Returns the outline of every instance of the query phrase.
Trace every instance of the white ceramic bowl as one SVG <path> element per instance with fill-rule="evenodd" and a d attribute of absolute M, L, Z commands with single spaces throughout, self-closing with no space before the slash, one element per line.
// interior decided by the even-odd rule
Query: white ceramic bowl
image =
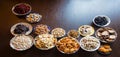
<path fill-rule="evenodd" d="M 18 35 L 14 37 L 10 40 L 10 47 L 13 49 L 17 51 L 24 51 L 31 48 L 33 45 L 33 37 L 29 35 L 20 34 L 22 35 Z M 17 38 L 15 37 L 20 37 L 21 36 L 25 36 L 30 38 L 31 40 L 32 41 L 30 46 L 24 49 L 20 48 L 19 49 L 15 47 L 12 43 L 12 41 L 13 41 Z"/>
<path fill-rule="evenodd" d="M 41 48 L 36 46 L 37 44 L 36 45 L 36 41 L 39 37 L 40 39 L 42 35 L 46 35 L 46 36 L 50 35 L 53 36 L 50 34 L 43 34 L 36 36 L 34 40 L 34 46 L 39 49 L 42 50 L 49 50 L 55 47 L 55 44 L 54 45 L 48 48 Z M 55 42 L 56 44 L 57 41 L 57 40 L 58 39 L 54 38 L 56 41 Z M 45 40 L 45 39 L 44 38 L 44 40 Z"/>
<path fill-rule="evenodd" d="M 92 36 L 85 36 L 87 37 L 83 37 L 80 41 L 80 47 L 84 50 L 90 52 L 92 52 L 98 50 L 99 46 L 100 48 L 100 43 L 99 39 L 96 38 Z M 82 41 L 85 39 L 92 39 L 90 40 L 94 39 L 99 43 L 97 44 L 96 48 L 92 49 L 92 48 L 89 50 L 84 47 L 83 46 Z M 89 43 L 86 41 L 87 44 L 91 44 L 93 43 Z M 85 46 L 85 45 L 84 44 L 84 46 Z"/>
<path fill-rule="evenodd" d="M 78 28 L 78 31 L 81 36 L 90 36 L 94 34 L 95 30 L 94 30 L 94 27 L 91 26 L 89 25 L 83 25 Z M 89 30 L 86 30 L 86 27 L 89 27 L 90 28 Z M 81 28 L 84 27 L 84 28 Z M 82 32 L 81 32 L 82 31 Z M 86 31 L 86 32 L 85 31 Z M 85 33 L 84 32 L 85 32 Z"/>
<path fill-rule="evenodd" d="M 38 13 L 31 13 L 26 16 L 26 20 L 30 23 L 37 23 L 42 19 L 42 15 L 41 15 Z M 33 18 L 33 16 L 34 16 L 34 17 Z"/>
<path fill-rule="evenodd" d="M 108 16 L 104 15 L 98 15 L 93 18 L 93 22 L 96 26 L 100 27 L 104 27 L 109 25 L 111 22 L 110 18 Z M 107 17 L 106 18 L 108 22 L 107 24 L 103 25 L 99 25 L 95 23 L 95 18 L 99 16 L 103 17 Z"/>
<path fill-rule="evenodd" d="M 51 34 L 53 34 L 55 38 L 56 37 L 56 38 L 61 38 L 61 37 L 64 37 L 66 35 L 66 31 L 63 28 L 55 28 L 51 31 Z M 62 35 L 59 35 L 59 34 L 61 34 L 61 31 L 60 30 L 62 30 L 63 33 Z M 57 29 L 57 32 L 59 32 L 59 34 L 58 33 L 55 33 Z M 58 35 L 59 35 L 59 36 Z"/>

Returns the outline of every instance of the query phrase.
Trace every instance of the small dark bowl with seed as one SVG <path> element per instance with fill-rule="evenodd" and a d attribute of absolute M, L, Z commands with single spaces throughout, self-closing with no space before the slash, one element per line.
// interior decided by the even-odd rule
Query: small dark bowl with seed
<path fill-rule="evenodd" d="M 108 16 L 102 15 L 97 15 L 99 16 L 95 16 L 93 20 L 93 22 L 96 26 L 100 27 L 104 27 L 109 25 L 111 22 L 110 18 Z"/>

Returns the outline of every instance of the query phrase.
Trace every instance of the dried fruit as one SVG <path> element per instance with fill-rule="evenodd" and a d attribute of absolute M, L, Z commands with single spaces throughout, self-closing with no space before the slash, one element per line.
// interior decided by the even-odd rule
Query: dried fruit
<path fill-rule="evenodd" d="M 78 41 L 73 38 L 69 37 L 65 37 L 61 39 L 56 43 L 56 45 L 58 50 L 63 53 L 67 54 L 71 54 L 74 53 L 79 50 L 80 46 L 78 42 Z"/>
<path fill-rule="evenodd" d="M 96 17 L 94 21 L 95 21 L 95 23 L 102 26 L 107 24 L 108 22 L 107 18 L 105 17 L 97 16 L 99 17 Z"/>
<path fill-rule="evenodd" d="M 24 25 L 20 24 L 18 25 L 17 25 L 14 31 L 15 34 L 25 34 L 28 30 L 29 32 L 29 28 Z"/>
<path fill-rule="evenodd" d="M 17 5 L 17 7 L 16 5 L 13 11 L 16 13 L 20 14 L 24 14 L 30 11 L 30 6 L 27 5 L 23 3 L 20 4 Z"/>

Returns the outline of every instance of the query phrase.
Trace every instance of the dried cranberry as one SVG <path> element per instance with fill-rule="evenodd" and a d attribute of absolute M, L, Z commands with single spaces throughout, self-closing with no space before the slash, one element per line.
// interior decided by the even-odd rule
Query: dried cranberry
<path fill-rule="evenodd" d="M 27 13 L 30 9 L 30 7 L 28 5 L 24 4 L 19 4 L 21 5 L 17 5 L 14 10 L 15 12 L 19 14 L 23 14 Z"/>

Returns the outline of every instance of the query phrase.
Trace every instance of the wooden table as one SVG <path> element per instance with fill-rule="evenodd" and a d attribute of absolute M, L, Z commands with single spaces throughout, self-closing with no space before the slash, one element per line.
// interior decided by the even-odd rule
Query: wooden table
<path fill-rule="evenodd" d="M 1 1 L 0 2 L 0 57 L 120 57 L 120 50 L 119 52 L 120 46 L 120 37 L 120 9 L 119 4 L 120 6 L 120 1 L 118 0 L 3 0 Z M 68 55 L 60 53 L 56 48 L 54 48 L 50 50 L 46 51 L 42 51 L 33 46 L 33 47 L 28 50 L 21 52 L 16 51 L 12 49 L 9 45 L 10 40 L 13 36 L 10 32 L 10 30 L 11 26 L 19 22 L 26 22 L 25 18 L 20 18 L 14 15 L 11 10 L 12 6 L 18 3 L 25 3 L 23 2 L 28 3 L 32 6 L 32 12 L 40 13 L 43 17 L 41 21 L 40 22 L 36 24 L 31 24 L 34 26 L 38 24 L 45 24 L 49 25 L 52 29 L 56 27 L 61 27 L 65 29 L 67 31 L 71 29 L 78 29 L 79 26 L 87 24 L 88 25 L 92 25 L 92 19 L 93 21 L 94 16 L 99 15 L 106 15 L 110 17 L 112 22 L 111 23 L 109 26 L 109 27 L 113 28 L 117 31 L 118 35 L 117 39 L 113 44 L 112 42 L 111 46 L 113 50 L 111 55 L 107 56 L 103 56 L 99 54 L 96 52 L 87 52 L 81 49 L 76 53 L 74 54 Z M 96 28 L 94 29 L 98 29 L 98 27 L 96 27 L 93 25 Z"/>

